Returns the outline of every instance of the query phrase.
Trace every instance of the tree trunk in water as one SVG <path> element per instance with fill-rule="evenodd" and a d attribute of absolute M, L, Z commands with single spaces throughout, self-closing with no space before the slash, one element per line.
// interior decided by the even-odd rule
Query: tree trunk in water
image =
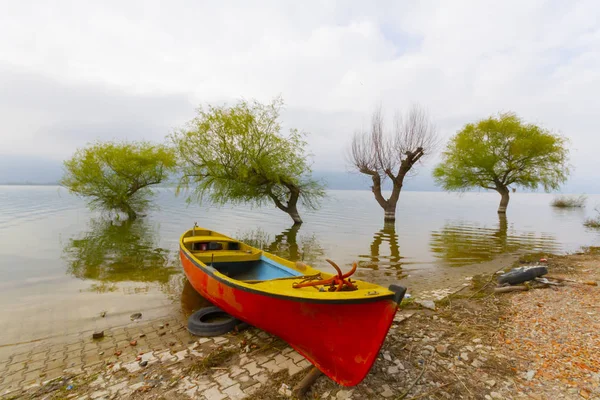
<path fill-rule="evenodd" d="M 304 223 L 300 217 L 297 207 L 298 199 L 299 201 L 300 191 L 298 187 L 290 185 L 288 187 L 290 191 L 290 195 L 287 206 L 287 212 L 294 221 L 294 225 Z"/>
<path fill-rule="evenodd" d="M 396 203 L 392 203 L 389 199 L 388 203 L 384 209 L 384 223 L 394 223 L 396 218 L 395 219 L 396 207 Z"/>
<path fill-rule="evenodd" d="M 129 220 L 133 221 L 134 220 L 137 218 L 137 214 L 129 204 L 126 204 L 121 207 L 121 211 L 127 214 Z"/>
<path fill-rule="evenodd" d="M 298 201 L 300 197 L 300 190 L 296 185 L 283 183 L 290 191 L 288 200 L 286 205 L 282 202 L 276 195 L 271 192 L 268 194 L 274 202 L 277 208 L 287 213 L 294 220 L 294 225 L 303 223 L 298 211 L 297 206 Z"/>
<path fill-rule="evenodd" d="M 289 205 L 287 208 L 287 212 L 293 220 L 294 221 L 294 225 L 298 224 L 302 224 L 303 222 L 301 218 L 297 209 L 296 204 L 292 204 L 294 205 Z"/>
<path fill-rule="evenodd" d="M 498 213 L 503 214 L 507 213 L 506 212 L 507 206 L 508 206 L 510 197 L 509 196 L 509 189 L 507 188 L 499 188 L 498 191 L 501 195 L 501 199 L 500 204 L 498 209 Z"/>
<path fill-rule="evenodd" d="M 385 206 L 383 206 L 384 212 L 384 224 L 392 223 L 392 225 L 395 221 L 396 208 L 399 198 L 402 186 L 403 175 L 399 180 L 393 182 L 393 186 L 392 193 L 390 197 L 386 202 Z"/>
<path fill-rule="evenodd" d="M 386 200 L 382 195 L 381 178 L 377 173 L 371 173 L 373 184 L 371 189 L 377 202 L 384 209 L 384 223 L 394 223 L 395 221 L 396 206 L 398 201 L 402 185 L 403 176 L 393 180 L 393 189 L 390 198 Z"/>

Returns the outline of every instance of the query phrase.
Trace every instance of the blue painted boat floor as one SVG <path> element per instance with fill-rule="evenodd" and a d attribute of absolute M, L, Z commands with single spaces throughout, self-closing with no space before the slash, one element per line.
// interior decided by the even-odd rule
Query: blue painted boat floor
<path fill-rule="evenodd" d="M 265 258 L 254 261 L 230 262 L 216 262 L 211 265 L 221 273 L 234 279 L 242 281 L 257 280 L 267 280 L 301 275 L 301 273 L 292 269 Z"/>

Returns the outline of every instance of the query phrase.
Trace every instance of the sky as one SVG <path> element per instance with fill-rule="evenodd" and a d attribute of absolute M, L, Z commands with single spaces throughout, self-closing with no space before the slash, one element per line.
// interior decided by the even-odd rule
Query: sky
<path fill-rule="evenodd" d="M 282 117 L 285 128 L 295 127 L 306 132 L 315 170 L 341 172 L 350 169 L 345 155 L 353 134 L 367 126 L 374 108 L 381 106 L 388 117 L 417 103 L 429 112 L 443 142 L 465 124 L 500 112 L 514 111 L 524 119 L 569 137 L 574 180 L 583 185 L 595 182 L 600 144 L 600 106 L 600 2 L 593 1 L 352 1 L 138 1 L 66 2 L 0 1 L 0 169 L 13 162 L 61 162 L 78 148 L 96 140 L 118 139 L 163 141 L 165 136 L 192 118 L 198 105 L 256 98 L 264 103 L 281 94 L 286 104 Z M 422 167 L 426 175 L 440 156 L 433 154 Z"/>

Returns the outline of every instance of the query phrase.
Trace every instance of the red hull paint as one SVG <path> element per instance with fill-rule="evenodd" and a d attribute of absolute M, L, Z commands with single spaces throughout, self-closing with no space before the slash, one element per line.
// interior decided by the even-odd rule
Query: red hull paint
<path fill-rule="evenodd" d="M 184 251 L 180 251 L 181 260 L 188 279 L 194 288 L 211 302 L 237 318 L 279 337 L 285 341 L 333 380 L 344 386 L 354 386 L 361 382 L 369 371 L 376 358 L 390 327 L 397 309 L 397 303 L 389 299 L 365 303 L 310 303 L 274 297 L 244 290 L 225 284 L 206 273 L 189 259 Z"/>

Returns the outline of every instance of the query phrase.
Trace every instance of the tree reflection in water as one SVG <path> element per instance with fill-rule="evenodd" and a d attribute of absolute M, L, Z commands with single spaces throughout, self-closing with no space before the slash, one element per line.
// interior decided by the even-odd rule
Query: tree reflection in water
<path fill-rule="evenodd" d="M 293 226 L 276 235 L 272 240 L 271 236 L 260 228 L 253 230 L 243 232 L 236 235 L 237 239 L 249 245 L 271 253 L 288 260 L 293 261 L 303 261 L 311 264 L 319 261 L 324 255 L 324 250 L 315 234 L 305 235 L 298 235 L 301 225 L 293 225 Z"/>
<path fill-rule="evenodd" d="M 403 258 L 400 254 L 400 248 L 394 223 L 386 223 L 383 228 L 374 234 L 370 249 L 370 254 L 366 255 L 359 255 L 360 260 L 359 265 L 360 268 L 367 268 L 376 271 L 382 271 L 385 276 L 395 276 L 396 279 L 402 279 L 405 275 L 402 270 Z M 389 247 L 389 254 L 387 250 Z"/>
<path fill-rule="evenodd" d="M 452 266 L 459 266 L 491 260 L 501 254 L 519 251 L 555 251 L 560 247 L 553 236 L 542 234 L 539 238 L 534 232 L 517 233 L 513 228 L 509 233 L 509 225 L 505 214 L 498 214 L 499 220 L 497 228 L 487 228 L 465 223 L 448 223 L 441 230 L 432 232 L 430 240 L 430 248 L 436 257 L 440 258 Z"/>
<path fill-rule="evenodd" d="M 157 246 L 157 232 L 144 219 L 128 220 L 117 223 L 101 219 L 91 219 L 89 224 L 90 230 L 75 238 L 69 239 L 63 250 L 63 258 L 68 262 L 68 273 L 80 279 L 89 279 L 101 281 L 101 285 L 107 283 L 125 281 L 150 282 L 167 283 L 170 276 L 182 270 L 173 264 L 177 261 L 170 256 L 170 251 Z"/>

